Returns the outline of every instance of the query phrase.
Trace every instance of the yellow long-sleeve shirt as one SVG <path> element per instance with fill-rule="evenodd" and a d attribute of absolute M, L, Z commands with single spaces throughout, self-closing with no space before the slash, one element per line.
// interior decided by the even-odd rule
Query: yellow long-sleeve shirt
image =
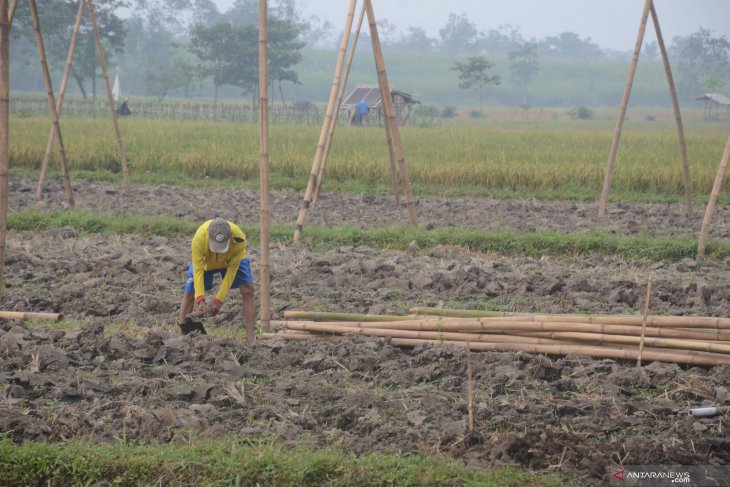
<path fill-rule="evenodd" d="M 246 258 L 246 235 L 235 223 L 229 222 L 231 229 L 231 238 L 229 248 L 226 253 L 218 254 L 210 251 L 208 228 L 213 220 L 208 220 L 199 227 L 192 240 L 192 257 L 195 297 L 205 296 L 204 279 L 204 271 L 226 269 L 226 273 L 216 297 L 219 301 L 223 302 L 227 296 L 236 275 L 241 259 Z"/>

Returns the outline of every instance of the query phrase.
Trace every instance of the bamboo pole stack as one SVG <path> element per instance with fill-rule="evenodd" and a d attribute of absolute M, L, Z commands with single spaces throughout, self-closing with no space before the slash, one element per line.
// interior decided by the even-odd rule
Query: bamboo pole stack
<path fill-rule="evenodd" d="M 271 322 L 272 328 L 281 330 L 277 333 L 266 334 L 265 338 L 279 337 L 288 340 L 302 340 L 325 337 L 329 340 L 334 340 L 343 335 L 357 335 L 390 338 L 394 345 L 408 347 L 425 344 L 448 344 L 468 348 L 474 351 L 496 351 L 562 355 L 588 355 L 594 357 L 648 362 L 657 361 L 706 366 L 730 365 L 730 318 L 666 316 L 636 315 L 547 315 L 451 310 L 428 308 L 412 308 L 409 316 L 363 315 L 340 313 L 320 313 L 297 311 L 288 311 L 283 314 L 287 320 Z"/>

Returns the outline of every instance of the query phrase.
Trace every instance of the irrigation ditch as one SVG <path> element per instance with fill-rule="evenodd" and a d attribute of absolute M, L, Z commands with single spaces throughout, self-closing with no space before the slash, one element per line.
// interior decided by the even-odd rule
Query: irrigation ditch
<path fill-rule="evenodd" d="M 283 445 L 327 446 L 358 454 L 371 452 L 439 454 L 481 467 L 507 464 L 542 472 L 557 471 L 586 485 L 603 485 L 611 464 L 727 464 L 730 460 L 728 414 L 696 418 L 688 413 L 695 406 L 730 406 L 730 367 L 670 363 L 589 357 L 578 353 L 556 354 L 483 351 L 467 354 L 462 346 L 426 343 L 403 349 L 390 337 L 346 336 L 338 340 L 261 340 L 249 347 L 234 336 L 241 324 L 239 301 L 233 297 L 207 325 L 211 336 L 179 336 L 175 323 L 184 271 L 189 259 L 189 236 L 87 234 L 69 226 L 11 232 L 8 242 L 3 310 L 63 312 L 70 326 L 0 320 L 0 431 L 17 441 L 120 440 L 151 443 L 235 435 L 273 439 Z M 350 313 L 405 314 L 416 305 L 517 312 L 572 314 L 642 314 L 648 275 L 654 279 L 650 309 L 652 315 L 729 317 L 730 313 L 730 259 L 627 260 L 602 253 L 534 257 L 474 252 L 455 246 L 393 250 L 339 244 L 328 248 L 275 243 L 272 247 L 272 319 L 283 319 L 287 310 L 337 310 Z M 195 189 L 166 186 L 136 186 L 129 196 L 112 184 L 74 181 L 78 209 L 111 215 L 168 215 L 198 221 L 218 215 L 243 223 L 257 218 L 256 192 Z M 595 205 L 577 203 L 423 198 L 416 205 L 425 227 L 515 228 L 521 232 L 545 230 L 580 233 L 594 228 Z M 701 218 L 685 217 L 680 205 L 611 205 L 606 228 L 618 235 L 650 235 L 694 238 Z M 349 225 L 365 229 L 406 222 L 405 209 L 395 208 L 389 197 L 326 194 L 309 220 L 310 225 Z M 11 182 L 11 209 L 53 212 L 62 207 L 61 182 L 51 180 L 40 206 L 33 199 L 34 181 L 18 179 Z M 282 191 L 272 194 L 272 222 L 291 223 L 302 196 Z M 720 208 L 711 238 L 723 242 L 730 240 L 728 208 Z M 477 435 L 469 436 L 470 417 Z M 256 248 L 250 249 L 256 273 Z"/>

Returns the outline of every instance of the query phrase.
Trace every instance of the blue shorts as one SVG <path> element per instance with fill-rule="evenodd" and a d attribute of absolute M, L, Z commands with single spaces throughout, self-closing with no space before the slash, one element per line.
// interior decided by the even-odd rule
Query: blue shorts
<path fill-rule="evenodd" d="M 232 289 L 240 286 L 244 284 L 250 284 L 253 282 L 250 268 L 250 263 L 248 258 L 243 258 L 240 262 L 236 275 L 231 286 Z M 213 286 L 213 281 L 216 274 L 220 275 L 222 280 L 226 274 L 226 269 L 224 268 L 204 272 L 204 287 L 206 291 L 210 291 Z M 194 291 L 194 279 L 193 266 L 191 262 L 189 267 L 184 289 L 186 293 Z"/>

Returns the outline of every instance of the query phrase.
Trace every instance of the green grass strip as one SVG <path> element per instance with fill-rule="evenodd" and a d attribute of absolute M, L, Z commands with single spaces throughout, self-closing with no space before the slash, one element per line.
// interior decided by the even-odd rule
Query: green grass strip
<path fill-rule="evenodd" d="M 539 475 L 508 468 L 485 470 L 465 466 L 462 462 L 437 456 L 371 454 L 359 457 L 331 449 L 315 451 L 303 448 L 288 449 L 274 443 L 258 444 L 232 439 L 156 445 L 98 444 L 76 442 L 57 444 L 27 442 L 17 446 L 6 438 L 0 440 L 0 485 L 89 485 L 104 480 L 115 486 L 165 485 L 170 486 L 248 486 L 265 485 L 288 486 L 350 486 L 357 485 L 380 486 L 530 486 L 565 486 L 565 480 L 555 475 Z"/>
<path fill-rule="evenodd" d="M 315 248 L 330 248 L 338 246 L 368 246 L 373 248 L 403 250 L 415 243 L 420 249 L 428 249 L 440 245 L 452 245 L 475 251 L 534 257 L 545 255 L 560 256 L 579 256 L 596 252 L 608 255 L 615 255 L 628 260 L 673 261 L 696 255 L 697 241 L 689 238 L 657 238 L 646 236 L 633 237 L 619 236 L 600 231 L 593 231 L 583 234 L 564 234 L 551 230 L 526 233 L 518 233 L 510 230 L 490 231 L 467 228 L 440 228 L 433 230 L 394 227 L 366 229 L 350 227 L 305 227 L 304 242 Z M 76 211 L 54 212 L 41 212 L 31 209 L 20 212 L 13 212 L 8 215 L 8 229 L 13 230 L 41 230 L 70 226 L 81 232 L 119 234 L 133 233 L 171 237 L 192 237 L 200 222 L 175 217 L 130 215 L 103 215 Z M 274 225 L 271 229 L 270 239 L 274 242 L 291 243 L 294 227 Z M 710 241 L 707 248 L 707 255 L 722 259 L 730 257 L 730 243 Z M 258 241 L 259 227 L 243 225 L 244 229 L 252 242 Z"/>

